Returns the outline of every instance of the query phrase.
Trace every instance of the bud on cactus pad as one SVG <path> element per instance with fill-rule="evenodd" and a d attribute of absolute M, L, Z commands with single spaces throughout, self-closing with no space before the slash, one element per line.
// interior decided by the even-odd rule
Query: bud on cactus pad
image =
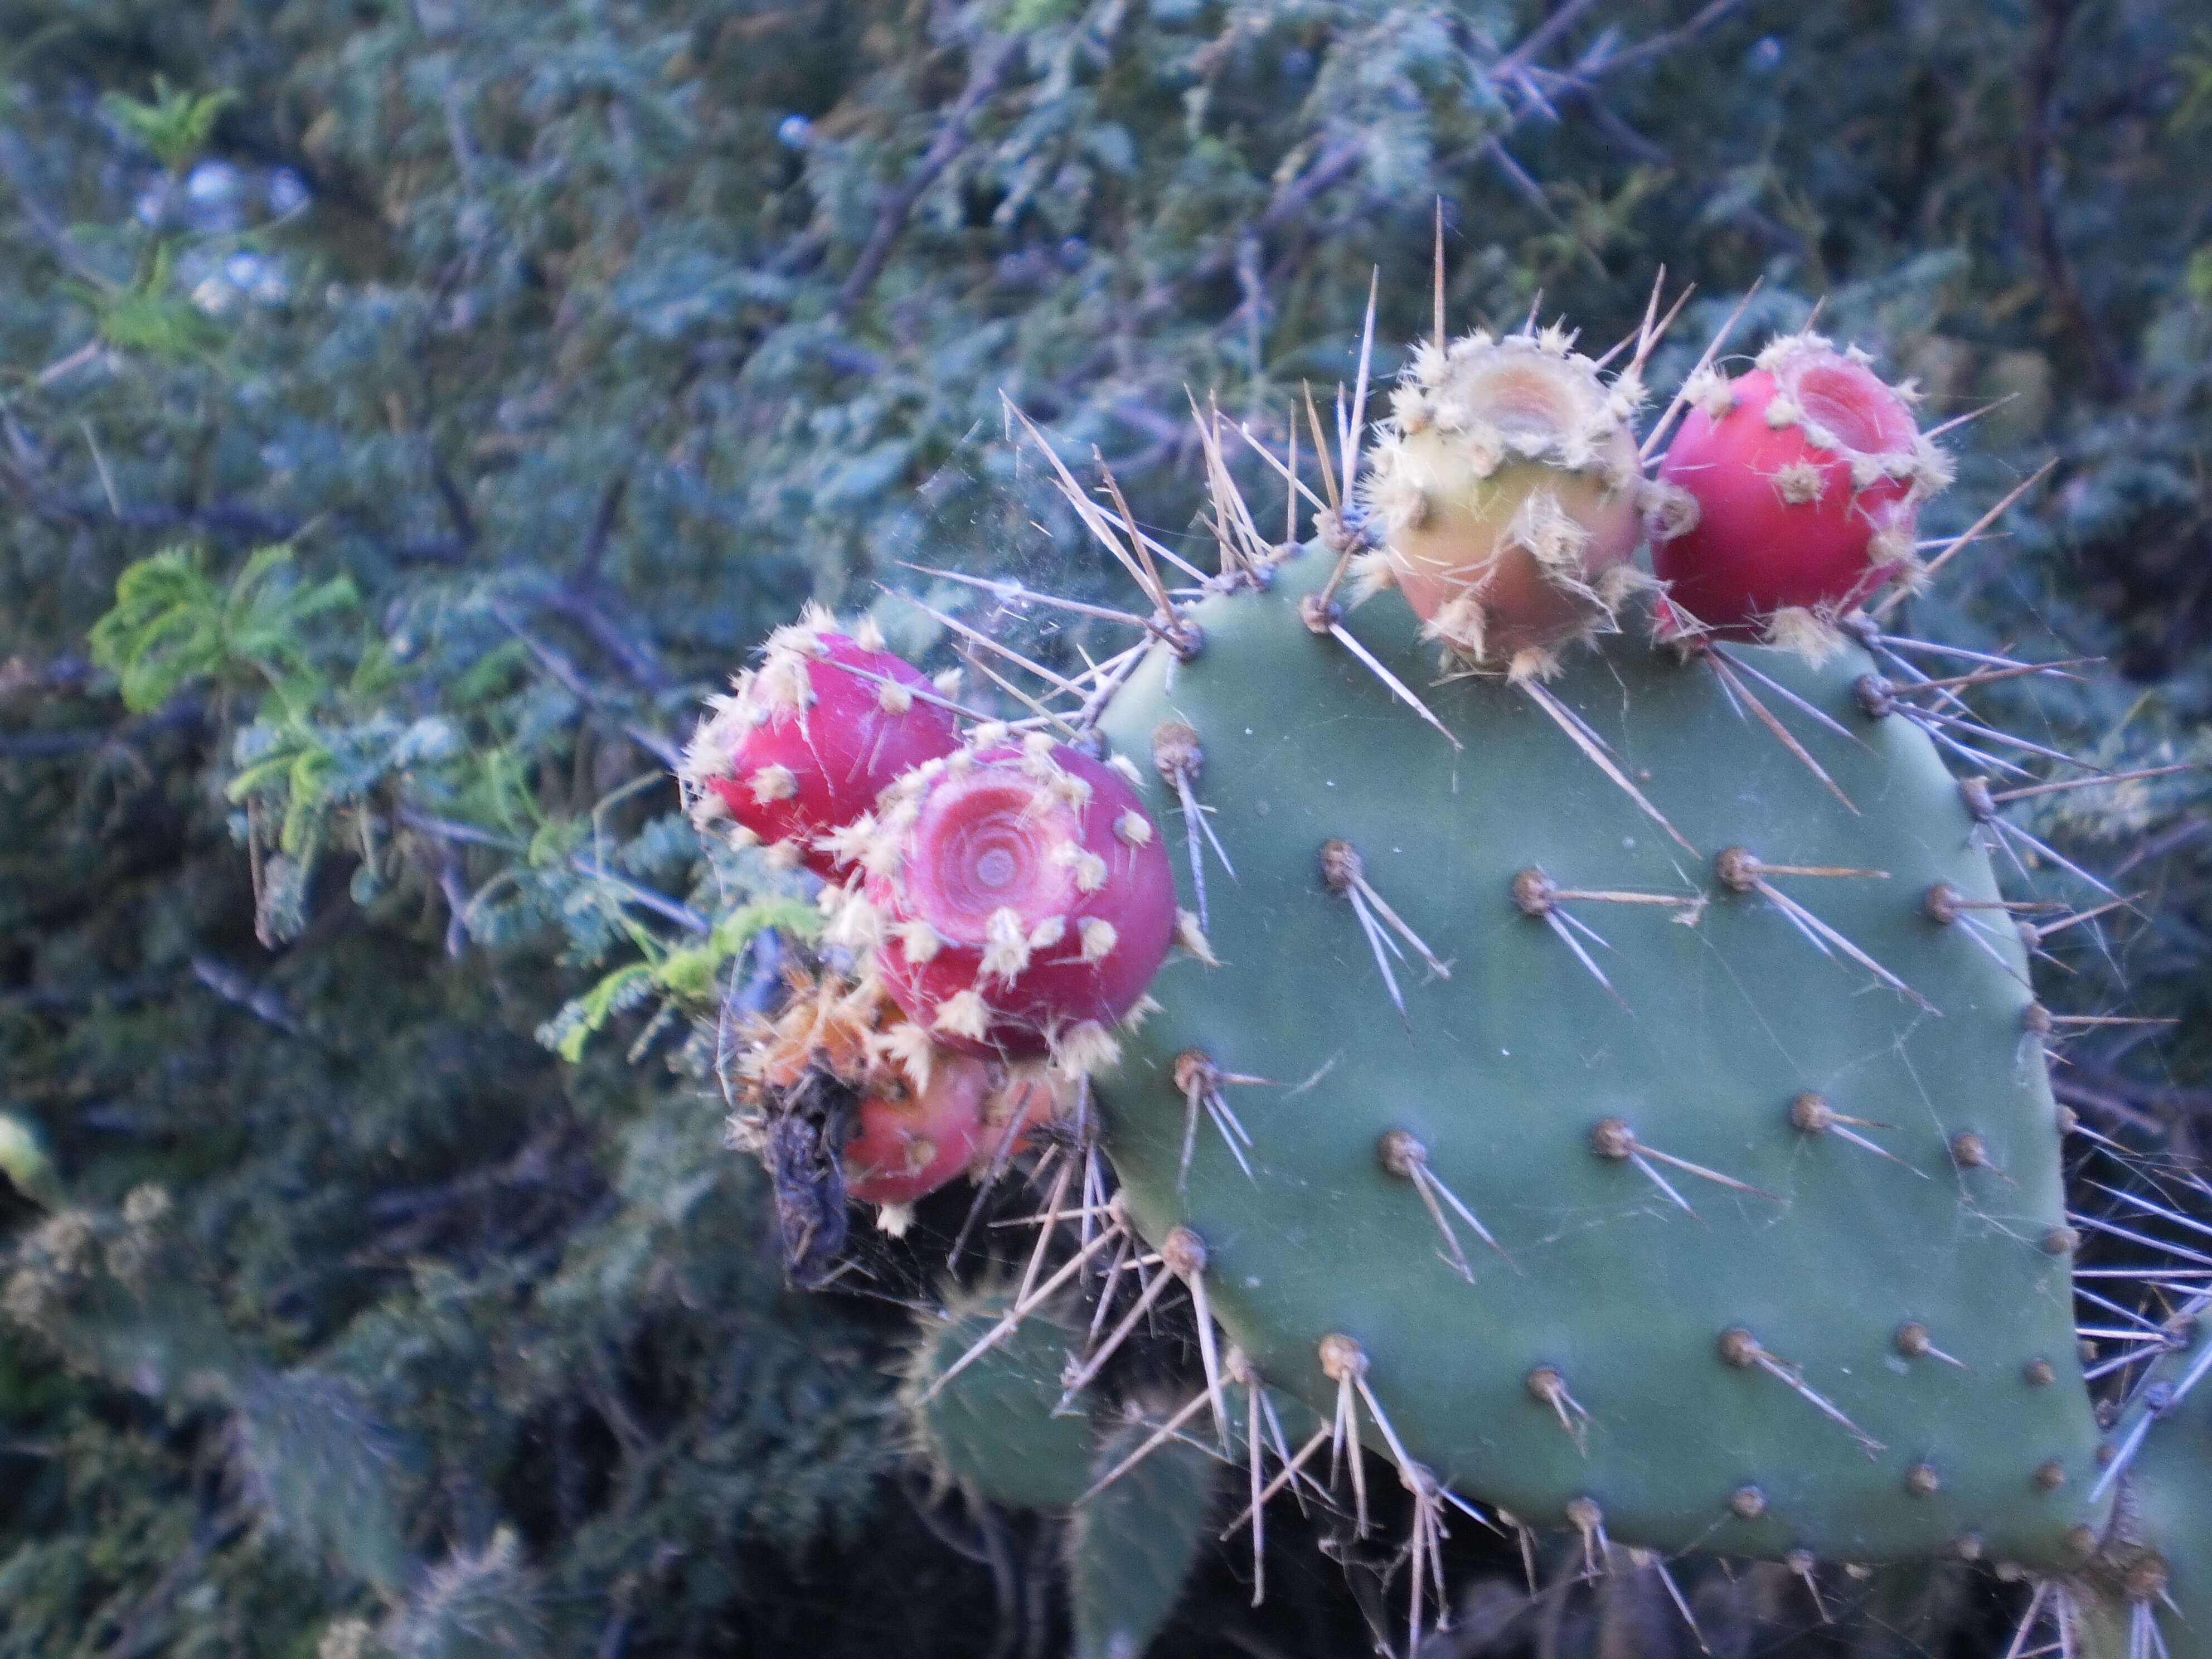
<path fill-rule="evenodd" d="M 1039 733 L 1023 743 L 987 742 L 918 769 L 884 798 L 865 895 L 883 919 L 876 968 L 902 1010 L 941 1043 L 977 1054 L 1036 1058 L 1049 1052 L 1077 1066 L 1102 1051 L 1109 1027 L 1133 1008 L 1164 957 L 1176 927 L 1172 879 L 1157 831 L 1125 775 Z"/>
<path fill-rule="evenodd" d="M 746 837 L 767 844 L 774 854 L 830 878 L 852 854 L 834 836 L 868 811 L 882 788 L 918 764 L 951 751 L 959 742 L 951 713 L 927 701 L 931 684 L 911 666 L 888 653 L 866 623 L 860 639 L 834 631 L 827 614 L 811 611 L 805 619 L 772 635 L 760 666 L 740 676 L 693 738 L 682 774 L 697 821 L 703 824 L 726 815 Z"/>
<path fill-rule="evenodd" d="M 916 1450 L 934 1477 L 979 1499 L 1023 1509 L 1074 1510 L 1065 1539 L 1069 1596 L 1079 1659 L 1123 1659 L 1139 1653 L 1170 1615 L 1206 1540 L 1219 1465 L 1209 1447 L 1161 1432 L 1142 1402 L 1113 1413 L 1089 1387 L 1064 1398 L 1061 1365 L 1080 1334 L 1055 1308 L 1017 1316 L 1018 1299 L 1007 1287 L 952 1291 L 941 1311 L 925 1317 L 903 1364 L 901 1394 Z"/>
<path fill-rule="evenodd" d="M 1174 1439 L 1157 1446 L 1139 1463 L 1077 1509 L 1065 1543 L 1073 1637 L 1073 1659 L 1130 1659 L 1143 1653 L 1170 1618 L 1208 1537 L 1214 1496 L 1221 1483 L 1221 1466 L 1207 1446 Z M 1093 1462 L 1101 1474 L 1120 1468 L 1156 1438 L 1149 1423 L 1139 1419 L 1104 1434 Z"/>
<path fill-rule="evenodd" d="M 1024 1170 L 1047 1197 L 1018 1300 L 913 1394 L 917 1411 L 1077 1287 L 1099 1298 L 1078 1338 L 1045 1322 L 1066 1405 L 1095 1387 L 1139 1325 L 1188 1305 L 1203 1384 L 1076 1500 L 1087 1514 L 1203 1432 L 1240 1463 L 1258 1577 L 1267 1496 L 1322 1474 L 1363 1534 L 1371 1523 L 1360 1444 L 1393 1463 L 1411 1504 L 1412 1649 L 1441 1605 L 1446 1509 L 1488 1503 L 1523 1527 L 1578 1532 L 1585 1565 L 1686 1550 L 1787 1563 L 1985 1560 L 2039 1578 L 2034 1606 L 2118 1619 L 2126 1651 L 2148 1656 L 2182 1628 L 2154 1616 L 2167 1583 L 2202 1578 L 2203 1413 L 2212 1357 L 2084 1281 L 2077 1293 L 2131 1324 L 2075 1328 L 2075 1254 L 2094 1231 L 2140 1250 L 2151 1237 L 2068 1209 L 2048 1046 L 2061 1021 L 2033 998 L 2030 961 L 2050 935 L 2124 902 L 2059 917 L 2001 896 L 1990 850 L 2024 846 L 2090 882 L 2005 815 L 2005 802 L 2119 777 L 2054 778 L 2004 790 L 1948 771 L 1938 746 L 1986 767 L 1985 744 L 2072 764 L 1973 721 L 1961 691 L 2033 665 L 1936 679 L 1858 603 L 1911 563 L 1915 512 L 1948 470 L 1896 392 L 1814 336 L 1779 341 L 1737 382 L 1698 371 L 1662 487 L 1644 483 L 1638 371 L 1660 334 L 1656 295 L 1629 364 L 1609 383 L 1560 330 L 1418 349 L 1366 481 L 1347 478 L 1312 548 L 1266 544 L 1202 415 L 1222 565 L 1189 601 L 1135 558 L 1064 467 L 1060 488 L 1149 601 L 1146 641 L 1048 690 L 1083 750 L 988 723 L 902 777 L 839 840 L 866 872 L 824 896 L 859 975 L 755 1042 L 808 1077 L 960 1052 L 995 1063 L 1050 1053 L 1070 1092 Z M 1651 513 L 1672 633 L 1725 635 L 1680 650 L 1620 623 L 1644 511 Z M 2203 1279 L 2201 1250 L 2177 1273 L 2093 1266 L 2099 1285 L 2146 1299 Z M 984 1108 L 984 1139 L 1018 1154 L 1032 1110 L 1004 1094 Z M 1322 1425 L 1291 1452 L 1275 1400 L 1310 1407 Z"/>
<path fill-rule="evenodd" d="M 1543 653 L 1611 624 L 1643 532 L 1639 510 L 1640 471 L 1631 419 L 1643 396 L 1632 370 L 1609 384 L 1557 329 L 1494 339 L 1484 332 L 1417 349 L 1367 476 L 1367 503 L 1384 563 L 1370 573 L 1399 586 L 1430 635 L 1473 665 L 1504 668 L 1522 652 Z"/>
<path fill-rule="evenodd" d="M 1778 338 L 1759 355 L 1757 368 L 1736 380 L 1705 369 L 1684 390 L 1689 409 L 1661 467 L 1668 504 L 1654 524 L 1655 568 L 1673 604 L 1700 624 L 1736 639 L 1759 636 L 1786 611 L 1830 616 L 1857 606 L 1886 581 L 1914 574 L 1917 508 L 1950 480 L 1949 463 L 1921 434 L 1904 396 L 1874 374 L 1863 352 L 1838 350 L 1820 337 L 1803 334 Z"/>

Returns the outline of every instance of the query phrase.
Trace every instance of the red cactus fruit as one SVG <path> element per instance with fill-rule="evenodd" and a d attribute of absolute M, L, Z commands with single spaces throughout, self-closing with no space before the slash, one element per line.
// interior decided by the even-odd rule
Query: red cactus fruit
<path fill-rule="evenodd" d="M 1480 331 L 1439 350 L 1432 343 L 1419 348 L 1398 390 L 1364 488 L 1382 555 L 1363 565 L 1361 586 L 1395 585 L 1455 661 L 1492 670 L 1541 666 L 1558 647 L 1611 625 L 1619 604 L 1638 578 L 1628 562 L 1643 538 L 1637 447 L 1629 422 L 1643 395 L 1632 369 L 1609 383 L 1559 328 L 1493 339 Z"/>
<path fill-rule="evenodd" d="M 1819 336 L 1796 335 L 1775 341 L 1760 355 L 1756 369 L 1733 380 L 1709 370 L 1685 389 L 1691 407 L 1660 468 L 1666 503 L 1654 528 L 1654 567 L 1677 609 L 1725 637 L 1754 638 L 1789 626 L 1789 611 L 1828 617 L 1855 608 L 1888 580 L 1912 577 L 1917 505 L 1949 482 L 1943 455 L 1921 434 L 1905 397 L 1875 374 L 1858 350 L 1838 351 Z"/>
<path fill-rule="evenodd" d="M 984 1105 L 991 1090 L 992 1067 L 981 1060 L 939 1049 L 930 1057 L 923 1085 L 915 1088 L 903 1070 L 875 1073 L 859 1107 L 857 1131 L 842 1150 L 848 1196 L 878 1204 L 910 1204 L 957 1178 L 981 1156 L 987 1156 Z"/>
<path fill-rule="evenodd" d="M 1020 746 L 993 740 L 921 769 L 885 796 L 864 899 L 878 915 L 882 934 L 875 966 L 898 1006 L 939 1043 L 976 1054 L 1031 1059 L 1048 1053 L 1073 1069 L 1103 1058 L 1111 1048 L 1106 1028 L 1133 1008 L 1164 958 L 1177 921 L 1172 877 L 1160 839 L 1128 782 L 1109 768 L 1036 733 Z"/>
<path fill-rule="evenodd" d="M 865 623 L 857 638 L 831 630 L 828 615 L 811 611 L 805 620 L 771 636 L 761 667 L 741 677 L 693 738 L 682 771 L 701 824 L 726 813 L 744 835 L 768 844 L 774 856 L 803 864 L 829 879 L 852 857 L 856 843 L 846 831 L 872 807 L 884 787 L 917 765 L 953 751 L 960 740 L 951 713 L 915 695 L 930 691 L 930 683 L 909 665 L 883 649 L 880 636 Z"/>

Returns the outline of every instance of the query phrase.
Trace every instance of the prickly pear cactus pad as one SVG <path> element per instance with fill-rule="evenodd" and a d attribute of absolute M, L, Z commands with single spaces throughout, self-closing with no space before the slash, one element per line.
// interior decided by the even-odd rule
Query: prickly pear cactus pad
<path fill-rule="evenodd" d="M 2118 1492 L 2113 1518 L 2095 1564 L 2056 1589 L 2051 1613 L 2064 1630 L 2088 1633 L 2091 1652 L 2199 1659 L 2212 1652 L 2212 1630 L 2189 1617 L 2212 1588 L 2212 1299 L 2200 1294 L 2169 1322 L 2170 1350 L 2148 1369 L 2110 1432 L 2110 1458 L 2100 1480 Z"/>
<path fill-rule="evenodd" d="M 1015 1297 L 1002 1291 L 955 1293 L 939 1316 L 929 1319 L 918 1332 L 902 1372 L 902 1396 L 918 1449 L 935 1474 L 995 1502 L 1026 1508 L 1063 1508 L 1081 1494 L 1091 1479 L 1092 1424 L 1085 1395 L 1082 1409 L 1056 1412 L 1062 1391 L 1060 1371 L 1073 1333 L 1047 1316 L 1032 1317 L 976 1359 L 961 1366 L 963 1354 L 1014 1307 Z"/>
<path fill-rule="evenodd" d="M 1875 1560 L 1954 1553 L 2050 1569 L 2074 1562 L 2102 1522 L 2094 1424 L 2076 1350 L 2057 1132 L 2027 964 L 1971 807 L 1920 726 L 1889 709 L 1853 646 L 1819 666 L 1764 647 L 1687 658 L 1626 634 L 1571 654 L 1548 688 L 1465 675 L 1441 682 L 1403 599 L 1382 593 L 1340 624 L 1449 728 L 1440 733 L 1300 608 L 1334 562 L 1316 550 L 1188 611 L 1205 643 L 1194 656 L 1158 647 L 1106 708 L 1102 733 L 1143 775 L 1146 809 L 1180 846 L 1188 783 L 1212 833 L 1208 939 L 1219 966 L 1178 954 L 1152 984 L 1159 1005 L 1096 1081 L 1105 1145 L 1140 1233 L 1158 1245 L 1179 1226 L 1202 1240 L 1207 1304 L 1267 1381 L 1351 1423 L 1369 1446 L 1527 1522 L 1662 1549 Z M 1761 726 L 1736 693 L 1753 679 L 1825 777 Z M 1155 765 L 1157 732 L 1193 732 L 1203 761 Z"/>
<path fill-rule="evenodd" d="M 1031 712 L 946 702 L 970 727 L 817 838 L 860 867 L 821 895 L 838 1020 L 787 1012 L 746 1039 L 765 1116 L 819 1134 L 798 1083 L 901 1066 L 917 1091 L 951 1059 L 1051 1080 L 1047 1109 L 974 1113 L 975 1149 L 914 1180 L 915 1197 L 961 1166 L 980 1179 L 951 1257 L 998 1227 L 1036 1228 L 1033 1243 L 973 1244 L 1011 1298 L 999 1314 L 928 1332 L 908 1404 L 938 1463 L 1069 1468 L 1061 1411 L 1120 1413 L 1137 1449 L 1065 1501 L 1087 1537 L 1156 1456 L 1218 1456 L 1237 1474 L 1255 1599 L 1264 1593 L 1268 1500 L 1316 1505 L 1351 1571 L 1376 1530 L 1404 1542 L 1380 1571 L 1407 1601 L 1407 1651 L 1449 1620 L 1444 1542 L 1464 1516 L 1517 1535 L 1534 1587 L 1540 1534 L 1559 1534 L 1571 1582 L 1649 1570 L 1704 1647 L 1669 1557 L 1775 1561 L 1826 1622 L 1822 1566 L 1983 1562 L 2032 1582 L 2014 1650 L 2047 1618 L 2089 1659 L 2160 1653 L 2167 1586 L 2192 1583 L 2197 1419 L 2172 1412 L 2195 1382 L 2129 1375 L 2181 1352 L 2173 1297 L 2210 1275 L 2194 1196 L 2055 1102 L 2047 1070 L 2075 1029 L 2144 1021 L 2045 1009 L 2030 975 L 2051 937 L 2131 905 L 2009 815 L 2012 804 L 2185 769 L 2107 770 L 1981 722 L 1966 696 L 1984 684 L 2063 671 L 1891 632 L 1896 607 L 2009 504 L 1948 541 L 1916 538 L 1910 514 L 1949 469 L 1867 357 L 1802 334 L 1761 358 L 1820 370 L 1788 396 L 1715 368 L 1729 325 L 1638 444 L 1628 429 L 1660 323 L 1656 288 L 1631 359 L 1580 357 L 1565 328 L 1415 349 L 1393 412 L 1364 455 L 1371 319 L 1330 464 L 1317 410 L 1306 409 L 1322 495 L 1248 429 L 1285 489 L 1285 542 L 1271 543 L 1230 468 L 1223 416 L 1194 408 L 1219 567 L 1210 574 L 1143 530 L 1109 475 L 1094 493 L 1016 410 L 1071 510 L 1141 592 L 1143 613 L 1019 589 L 1018 598 L 1142 635 L 1064 674 L 966 624 L 929 613 L 1045 689 L 988 676 Z M 2098 889 L 2090 905 L 2000 894 L 2000 854 L 2037 890 Z M 981 926 L 915 921 L 935 883 Z M 1653 578 L 1633 562 L 1632 507 L 1669 562 Z M 980 1224 L 1012 1173 L 1035 1210 Z M 1686 407 L 1730 432 L 1666 438 Z M 1078 809 L 1097 819 L 1080 840 L 1039 830 Z M 1078 1552 L 1070 1587 L 1079 1610 L 1095 1561 Z"/>
<path fill-rule="evenodd" d="M 1212 1497 L 1220 1484 L 1220 1468 L 1203 1445 L 1174 1442 L 1148 1456 L 1079 1510 L 1066 1542 L 1075 1659 L 1120 1659 L 1141 1653 L 1171 1615 L 1187 1578 L 1207 1539 Z M 1100 1472 L 1114 1470 L 1150 1438 L 1146 1426 L 1139 1422 L 1104 1437 L 1096 1461 Z"/>

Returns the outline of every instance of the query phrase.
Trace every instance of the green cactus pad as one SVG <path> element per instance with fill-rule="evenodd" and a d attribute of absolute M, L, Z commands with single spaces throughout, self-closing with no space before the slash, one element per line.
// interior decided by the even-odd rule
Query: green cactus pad
<path fill-rule="evenodd" d="M 908 1361 L 903 1394 L 911 1423 L 923 1453 L 945 1478 L 992 1501 L 1019 1508 L 1063 1509 L 1082 1493 L 1091 1479 L 1091 1420 L 1086 1411 L 1054 1414 L 1064 1389 L 1060 1375 L 1079 1334 L 1042 1313 L 1031 1314 L 1005 1339 L 932 1393 L 939 1379 L 995 1327 L 1013 1303 L 1010 1291 L 961 1292 L 942 1316 L 926 1322 Z"/>
<path fill-rule="evenodd" d="M 1844 738 L 1747 679 L 1858 808 L 1856 815 L 1728 693 L 1715 670 L 1623 635 L 1573 654 L 1553 687 L 1697 853 L 1677 844 L 1521 690 L 1492 678 L 1441 683 L 1401 600 L 1385 593 L 1345 625 L 1451 729 L 1457 750 L 1298 610 L 1330 568 L 1312 550 L 1285 561 L 1270 591 L 1216 596 L 1193 609 L 1206 644 L 1190 662 L 1160 648 L 1112 701 L 1102 729 L 1146 776 L 1147 808 L 1179 848 L 1182 810 L 1151 763 L 1155 729 L 1185 721 L 1204 750 L 1195 791 L 1237 875 L 1210 870 L 1212 966 L 1178 956 L 1152 987 L 1161 1005 L 1099 1081 L 1109 1151 L 1146 1237 L 1186 1224 L 1206 1241 L 1212 1309 L 1269 1379 L 1328 1411 L 1338 1395 L 1316 1359 L 1324 1336 L 1351 1336 L 1368 1359 L 1368 1384 L 1408 1452 L 1463 1492 L 1549 1528 L 1588 1498 L 1614 1539 L 1658 1548 L 1879 1560 L 1960 1551 L 2029 1564 L 2063 1564 L 2093 1523 L 2097 1434 L 2075 1351 L 2055 1115 L 2020 947 L 2002 910 L 1932 920 L 1923 901 L 1939 882 L 1971 903 L 1998 896 L 1960 791 L 1916 726 L 1862 710 L 1852 689 L 1870 664 L 1850 648 L 1820 669 L 1765 648 L 1737 655 L 1849 730 Z M 1321 847 L 1340 837 L 1358 851 L 1370 887 L 1450 969 L 1437 979 L 1403 939 L 1401 1023 L 1351 902 L 1322 881 Z M 1831 940 L 1824 951 L 1765 893 L 1729 889 L 1715 857 L 1735 847 L 1778 864 L 1887 872 L 1769 881 L 1926 1001 L 1909 1000 Z M 1529 869 L 1564 888 L 1705 897 L 1704 908 L 1589 900 L 1560 905 L 1606 941 L 1576 935 L 1611 990 L 1512 891 Z M 1250 1082 L 1220 1088 L 1251 1139 L 1249 1176 L 1203 1114 L 1188 1181 L 1180 1182 L 1191 1050 Z M 1414 1182 L 1381 1166 L 1378 1142 L 1410 1131 L 1476 1282 L 1462 1279 Z M 1793 1104 L 1814 1094 L 1838 1116 L 1821 1133 L 1793 1127 Z M 1443 1201 L 1446 1188 L 1497 1237 L 1492 1250 Z M 1548 1367 L 1566 1396 L 1547 1404 L 1530 1379 Z M 1364 1404 L 1362 1437 L 1384 1444 Z"/>
<path fill-rule="evenodd" d="M 1191 1442 L 1175 1439 L 1158 1447 L 1079 1507 L 1069 1529 L 1066 1551 L 1076 1659 L 1138 1659 L 1170 1617 L 1207 1536 L 1210 1514 L 1222 1467 L 1206 1449 Z M 1114 1469 L 1152 1437 L 1152 1425 L 1139 1419 L 1103 1437 L 1093 1463 L 1099 1475 Z"/>
<path fill-rule="evenodd" d="M 2129 1641 L 2129 1627 L 2144 1618 L 2154 1621 L 2170 1659 L 2206 1659 L 2212 1655 L 2212 1318 L 2200 1304 L 2185 1322 L 2186 1346 L 2162 1358 L 2109 1435 L 2116 1456 L 2138 1441 L 2124 1474 L 2124 1493 L 2093 1592 L 2103 1616 L 2088 1622 L 2104 1636 L 2098 1646 L 2114 1654 L 2135 1651 Z"/>

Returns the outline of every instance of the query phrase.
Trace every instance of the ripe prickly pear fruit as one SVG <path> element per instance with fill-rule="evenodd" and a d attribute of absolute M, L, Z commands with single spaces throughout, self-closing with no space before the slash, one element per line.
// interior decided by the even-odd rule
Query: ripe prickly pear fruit
<path fill-rule="evenodd" d="M 1638 448 L 1630 422 L 1643 396 L 1633 372 L 1607 383 L 1590 358 L 1573 351 L 1561 330 L 1493 339 L 1480 331 L 1440 349 L 1431 343 L 1417 349 L 1365 482 L 1369 510 L 1383 551 L 1370 578 L 1398 587 L 1425 624 L 1424 634 L 1476 667 L 1507 667 L 1525 652 L 1544 653 L 1607 628 L 1633 577 L 1628 562 L 1643 538 Z"/>
<path fill-rule="evenodd" d="M 913 767 L 956 750 L 960 743 L 951 714 L 915 695 L 930 691 L 930 683 L 910 665 L 882 648 L 881 636 L 864 623 L 858 637 L 835 631 L 827 613 L 811 609 L 805 619 L 771 635 L 761 667 L 741 676 L 695 736 L 686 753 L 683 777 L 701 825 L 726 814 L 746 836 L 767 844 L 773 856 L 796 862 L 830 879 L 853 854 L 841 832 L 867 811 L 882 789 Z"/>
<path fill-rule="evenodd" d="M 1128 782 L 1114 770 L 1039 733 L 1017 745 L 992 732 L 988 742 L 918 769 L 886 795 L 872 850 L 865 901 L 877 911 L 884 933 L 876 967 L 897 1004 L 938 1042 L 976 1055 L 1030 1059 L 1049 1054 L 1074 1066 L 1111 1048 L 1106 1029 L 1132 1010 L 1164 957 L 1176 925 L 1173 878 L 1154 826 Z"/>
<path fill-rule="evenodd" d="M 1779 613 L 1797 610 L 1827 617 L 1855 608 L 1887 581 L 1912 575 L 1917 506 L 1948 483 L 1948 462 L 1921 433 L 1905 397 L 1875 374 L 1856 347 L 1841 352 L 1820 337 L 1802 333 L 1775 340 L 1759 356 L 1754 370 L 1733 380 L 1714 370 L 1701 371 L 1684 390 L 1690 410 L 1660 469 L 1667 502 L 1655 527 L 1654 566 L 1673 606 L 1705 628 L 1744 640 L 1771 633 Z"/>
<path fill-rule="evenodd" d="M 843 1145 L 842 1156 L 848 1193 L 854 1199 L 878 1204 L 910 1204 L 959 1176 L 983 1150 L 986 1099 L 991 1092 L 991 1067 L 985 1062 L 968 1055 L 937 1050 L 929 1056 L 926 1082 L 915 1088 L 903 1071 L 880 1070 L 871 1076 L 872 1086 L 857 1108 L 857 1133 Z"/>

